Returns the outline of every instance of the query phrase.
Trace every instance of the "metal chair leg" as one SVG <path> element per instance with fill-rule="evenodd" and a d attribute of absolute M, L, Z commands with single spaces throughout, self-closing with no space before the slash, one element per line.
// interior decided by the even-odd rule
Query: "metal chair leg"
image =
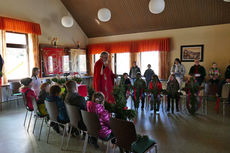
<path fill-rule="evenodd" d="M 88 140 L 88 134 L 86 132 L 86 135 L 83 148 L 83 152 L 81 153 L 85 153 L 86 151 Z"/>
<path fill-rule="evenodd" d="M 37 120 L 38 117 L 36 115 L 35 118 L 33 129 L 33 133 L 34 133 Z"/>
<path fill-rule="evenodd" d="M 66 130 L 66 124 L 64 127 L 62 139 L 61 145 L 61 149 L 62 151 L 63 141 L 64 143 L 64 138 Z"/>
<path fill-rule="evenodd" d="M 110 145 L 110 141 L 111 143 L 110 139 L 107 143 L 107 146 L 106 153 L 108 153 Z"/>
<path fill-rule="evenodd" d="M 115 153 L 116 145 L 114 143 L 113 153 Z"/>
<path fill-rule="evenodd" d="M 157 145 L 155 145 L 155 153 L 157 153 L 158 149 L 157 150 Z"/>
<path fill-rule="evenodd" d="M 223 103 L 223 118 L 225 115 L 225 101 L 223 101 L 222 105 Z"/>
<path fill-rule="evenodd" d="M 44 116 L 42 119 L 42 123 L 40 129 L 39 136 L 38 140 L 40 140 L 41 133 L 43 126 L 44 120 Z"/>
<path fill-rule="evenodd" d="M 50 127 L 52 126 L 49 125 L 48 133 L 47 138 L 47 143 L 48 145 L 48 141 L 50 132 Z"/>
<path fill-rule="evenodd" d="M 24 121 L 24 127 L 25 125 L 28 112 L 28 110 L 26 110 L 26 113 Z"/>
<path fill-rule="evenodd" d="M 30 124 L 33 112 L 32 110 L 31 113 L 28 125 L 27 129 L 27 133 L 29 130 Z"/>
<path fill-rule="evenodd" d="M 67 151 L 69 144 L 70 138 L 72 130 L 72 126 L 71 125 L 70 130 L 68 137 L 66 149 Z"/>

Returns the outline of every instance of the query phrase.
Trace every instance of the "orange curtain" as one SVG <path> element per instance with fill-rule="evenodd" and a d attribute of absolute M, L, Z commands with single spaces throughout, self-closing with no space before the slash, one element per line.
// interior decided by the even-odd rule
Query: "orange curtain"
<path fill-rule="evenodd" d="M 138 41 L 120 42 L 109 43 L 99 44 L 91 44 L 87 46 L 88 52 L 88 54 L 98 54 L 102 52 L 103 51 L 107 51 L 110 53 L 117 53 L 132 52 L 136 52 L 155 51 L 170 51 L 170 39 L 168 38 L 161 38 L 163 39 L 158 39 L 142 40 Z"/>
<path fill-rule="evenodd" d="M 86 54 L 87 62 L 87 74 L 90 76 L 94 75 L 93 74 L 93 55 L 89 54 Z"/>
<path fill-rule="evenodd" d="M 30 59 L 29 57 L 30 68 L 30 72 L 32 72 L 32 68 L 35 67 L 39 67 L 37 68 L 41 69 L 40 61 L 39 56 L 40 58 L 39 53 L 39 39 L 37 34 L 28 34 L 29 42 L 29 55 Z M 32 75 L 31 73 L 30 75 Z"/>
<path fill-rule="evenodd" d="M 0 17 L 0 29 L 2 30 L 15 32 L 24 33 L 31 33 L 39 35 L 41 35 L 41 29 L 39 24 L 34 23 L 20 20 L 4 17 Z"/>
<path fill-rule="evenodd" d="M 5 37 L 6 39 L 5 35 L 5 31 L 4 30 L 0 30 L 0 43 L 1 55 L 5 63 L 6 63 L 7 58 L 6 54 L 7 56 L 6 49 L 6 42 Z M 7 76 L 6 74 L 7 70 L 5 64 L 3 66 L 2 74 L 3 72 L 2 81 L 3 81 L 2 84 L 7 84 L 8 82 Z"/>
<path fill-rule="evenodd" d="M 169 52 L 159 52 L 159 78 L 162 79 L 168 79 L 169 73 L 169 60 L 167 59 L 169 59 L 168 55 L 169 57 Z"/>
<path fill-rule="evenodd" d="M 135 53 L 130 53 L 130 69 L 132 67 L 134 62 L 137 62 L 135 63 L 139 66 L 137 67 L 140 67 L 140 53 L 137 53 L 133 52 Z"/>

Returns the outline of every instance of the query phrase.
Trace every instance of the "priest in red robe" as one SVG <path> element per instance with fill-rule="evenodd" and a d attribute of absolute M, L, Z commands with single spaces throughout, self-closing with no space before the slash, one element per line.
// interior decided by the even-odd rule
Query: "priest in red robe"
<path fill-rule="evenodd" d="M 109 103 L 113 103 L 115 102 L 114 98 L 112 94 L 114 85 L 114 80 L 116 77 L 116 76 L 112 71 L 110 67 L 109 60 L 109 53 L 107 52 L 102 52 L 99 60 L 95 63 L 94 70 L 93 87 L 96 92 L 102 92 L 105 96 L 105 100 Z"/>

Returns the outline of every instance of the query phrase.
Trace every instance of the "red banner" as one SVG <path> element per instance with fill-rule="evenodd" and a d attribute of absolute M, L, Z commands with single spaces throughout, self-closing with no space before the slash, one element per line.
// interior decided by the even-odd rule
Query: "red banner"
<path fill-rule="evenodd" d="M 45 75 L 54 74 L 58 74 L 63 73 L 63 61 L 64 49 L 62 48 L 43 48 L 43 55 L 44 67 Z"/>

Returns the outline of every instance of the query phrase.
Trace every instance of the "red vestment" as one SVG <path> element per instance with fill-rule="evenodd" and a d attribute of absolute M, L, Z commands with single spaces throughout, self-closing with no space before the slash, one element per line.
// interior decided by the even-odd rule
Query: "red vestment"
<path fill-rule="evenodd" d="M 114 103 L 115 101 L 112 94 L 114 85 L 114 80 L 115 76 L 112 71 L 108 66 L 105 66 L 103 69 L 103 61 L 100 59 L 95 63 L 94 70 L 93 87 L 96 92 L 102 92 L 105 96 L 105 100 L 109 103 Z"/>

